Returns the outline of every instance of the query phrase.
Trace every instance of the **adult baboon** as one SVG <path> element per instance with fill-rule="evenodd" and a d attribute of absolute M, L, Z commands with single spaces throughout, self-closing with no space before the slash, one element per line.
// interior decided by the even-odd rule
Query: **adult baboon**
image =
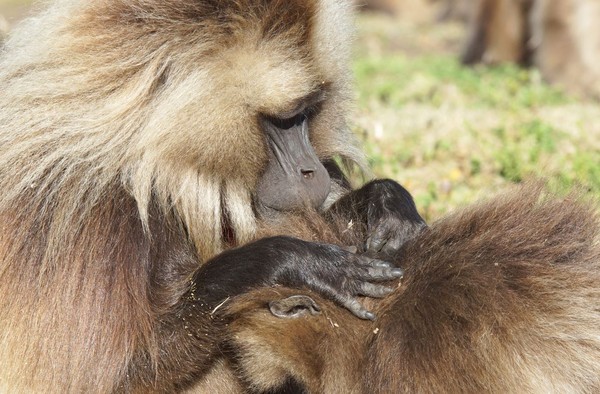
<path fill-rule="evenodd" d="M 468 23 L 468 37 L 460 59 L 466 64 L 471 64 L 483 61 L 488 64 L 507 62 L 513 62 L 523 64 L 528 63 L 530 59 L 530 53 L 527 43 L 530 37 L 529 11 L 534 0 L 474 0 L 473 6 Z"/>
<path fill-rule="evenodd" d="M 15 28 L 2 53 L 0 67 L 0 392 L 124 392 L 177 391 L 203 378 L 217 352 L 223 328 L 210 314 L 225 298 L 237 295 L 255 286 L 284 285 L 312 288 L 364 318 L 374 318 L 354 297 L 358 295 L 379 296 L 389 293 L 388 287 L 373 283 L 403 274 L 389 264 L 348 252 L 336 246 L 274 236 L 243 247 L 258 236 L 257 229 L 305 207 L 338 215 L 349 187 L 334 159 L 362 161 L 346 125 L 347 105 L 350 95 L 348 61 L 351 25 L 351 2 L 329 0 L 58 0 L 42 13 Z M 345 199 L 368 199 L 368 211 L 345 211 L 346 218 L 369 234 L 369 253 L 390 252 L 402 245 L 402 232 L 395 232 L 395 208 L 381 191 L 398 185 L 385 181 L 368 184 Z M 205 270 L 202 265 L 211 259 L 223 268 Z"/>
<path fill-rule="evenodd" d="M 598 65 L 600 61 L 600 32 L 597 21 L 600 16 L 600 2 L 593 0 L 535 0 L 531 13 L 532 34 L 530 44 L 534 49 L 534 62 L 546 79 L 575 93 L 600 98 L 600 69 Z"/>
<path fill-rule="evenodd" d="M 575 93 L 600 97 L 600 72 L 597 65 L 600 60 L 600 41 L 596 21 L 600 16 L 600 4 L 594 0 L 478 0 L 469 23 L 469 33 L 461 58 L 464 63 L 469 64 L 480 62 L 491 63 L 513 62 L 526 65 L 532 64 L 539 68 L 544 78 L 550 82 L 560 85 Z"/>
<path fill-rule="evenodd" d="M 436 223 L 409 242 L 398 256 L 407 272 L 394 294 L 374 305 L 378 319 L 372 322 L 355 319 L 351 314 L 312 292 L 280 288 L 259 289 L 231 301 L 219 311 L 228 328 L 233 367 L 221 364 L 213 375 L 240 381 L 240 387 L 249 387 L 260 393 L 289 383 L 309 393 L 470 393 L 493 392 L 501 393 L 598 392 L 600 387 L 600 219 L 596 206 L 569 198 L 548 197 L 537 187 L 530 186 L 454 214 Z"/>

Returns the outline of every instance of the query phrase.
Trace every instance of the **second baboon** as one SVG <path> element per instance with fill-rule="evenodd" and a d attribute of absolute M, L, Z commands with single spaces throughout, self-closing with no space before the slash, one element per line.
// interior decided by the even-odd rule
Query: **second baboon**
<path fill-rule="evenodd" d="M 470 64 L 480 62 L 491 63 L 514 62 L 524 64 L 528 62 L 530 54 L 528 50 L 527 41 L 530 35 L 528 17 L 531 4 L 533 0 L 473 0 L 473 6 L 468 21 L 468 34 L 461 58 L 464 64 Z"/>
<path fill-rule="evenodd" d="M 469 21 L 468 36 L 461 58 L 464 63 L 469 64 L 480 62 L 491 64 L 509 62 L 537 66 L 546 80 L 561 86 L 574 93 L 596 97 L 600 96 L 600 70 L 597 66 L 600 62 L 600 33 L 596 22 L 600 17 L 600 3 L 593 0 L 477 0 Z"/>
<path fill-rule="evenodd" d="M 531 30 L 531 37 L 529 44 L 532 48 L 534 55 L 533 61 L 547 80 L 580 95 L 587 95 L 600 99 L 600 31 L 598 23 L 600 16 L 600 2 L 593 0 L 535 0 L 530 16 Z"/>
<path fill-rule="evenodd" d="M 262 288 L 233 300 L 220 311 L 229 332 L 230 367 L 221 365 L 214 375 L 237 379 L 241 386 L 261 392 L 289 384 L 310 393 L 440 393 L 523 392 L 536 393 L 559 392 L 598 392 L 600 385 L 600 222 L 596 205 L 572 198 L 549 197 L 539 187 L 529 186 L 451 215 L 435 223 L 407 244 L 397 258 L 407 272 L 392 295 L 373 306 L 378 318 L 375 322 L 362 321 L 313 292 L 279 288 Z"/>

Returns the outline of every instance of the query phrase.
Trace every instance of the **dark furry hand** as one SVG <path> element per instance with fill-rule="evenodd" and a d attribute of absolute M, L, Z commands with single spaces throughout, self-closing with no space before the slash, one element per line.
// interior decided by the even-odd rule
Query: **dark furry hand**
<path fill-rule="evenodd" d="M 371 320 L 376 317 L 361 305 L 356 298 L 357 296 L 382 297 L 390 293 L 394 289 L 381 283 L 401 277 L 404 270 L 395 267 L 390 263 L 355 254 L 334 245 L 309 242 L 293 238 L 280 236 L 263 239 L 236 249 L 227 251 L 211 260 L 198 271 L 194 279 L 196 299 L 212 308 L 229 297 L 236 296 L 256 287 L 279 285 L 296 288 L 307 288 L 335 301 L 349 310 L 358 317 Z"/>

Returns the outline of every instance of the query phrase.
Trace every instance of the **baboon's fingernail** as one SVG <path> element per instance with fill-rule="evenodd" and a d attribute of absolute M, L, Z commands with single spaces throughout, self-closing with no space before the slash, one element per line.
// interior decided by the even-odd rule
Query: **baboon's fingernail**
<path fill-rule="evenodd" d="M 392 266 L 393 265 L 389 262 L 381 260 L 375 260 L 372 265 L 374 266 L 372 267 L 383 268 L 388 268 Z"/>
<path fill-rule="evenodd" d="M 402 277 L 404 274 L 404 270 L 400 268 L 395 268 L 391 270 L 391 274 L 395 277 Z"/>

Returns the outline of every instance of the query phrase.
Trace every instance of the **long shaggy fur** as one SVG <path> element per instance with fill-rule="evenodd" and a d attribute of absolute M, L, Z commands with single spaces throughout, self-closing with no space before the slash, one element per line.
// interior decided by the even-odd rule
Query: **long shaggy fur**
<path fill-rule="evenodd" d="M 312 393 L 476 393 L 487 392 L 500 393 L 597 392 L 600 388 L 600 221 L 597 205 L 572 198 L 559 198 L 545 195 L 540 188 L 531 186 L 466 209 L 441 220 L 408 244 L 397 262 L 407 270 L 395 294 L 372 306 L 377 318 L 375 322 L 360 321 L 347 312 L 314 294 L 286 288 L 262 289 L 232 301 L 226 310 L 235 362 L 242 381 L 260 391 L 276 387 L 292 377 Z M 321 315 L 282 319 L 270 315 L 267 304 L 297 294 L 309 295 L 321 307 Z"/>
<path fill-rule="evenodd" d="M 351 23 L 349 2 L 336 0 L 56 0 L 42 12 L 16 27 L 0 52 L 0 391 L 106 392 L 146 387 L 172 390 L 159 385 L 167 370 L 177 368 L 186 380 L 201 361 L 178 356 L 202 353 L 210 332 L 193 346 L 172 316 L 196 266 L 227 247 L 254 239 L 261 220 L 253 210 L 253 191 L 267 158 L 265 140 L 257 120 L 261 114 L 274 115 L 292 109 L 300 97 L 326 85 L 326 99 L 312 123 L 311 141 L 322 160 L 337 156 L 350 161 L 362 161 L 344 121 L 350 97 L 348 62 Z"/>

